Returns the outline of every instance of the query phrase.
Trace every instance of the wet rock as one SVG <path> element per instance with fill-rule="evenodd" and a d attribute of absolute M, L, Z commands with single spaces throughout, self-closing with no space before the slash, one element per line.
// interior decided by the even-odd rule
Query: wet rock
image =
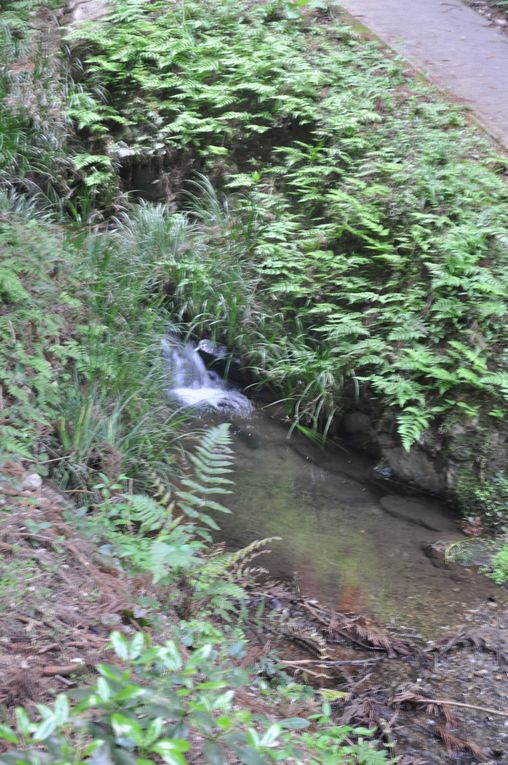
<path fill-rule="evenodd" d="M 376 442 L 377 436 L 370 417 L 366 414 L 359 411 L 354 411 L 344 415 L 342 422 L 344 430 L 353 444 L 359 448 L 371 451 L 373 446 Z"/>
<path fill-rule="evenodd" d="M 199 341 L 197 349 L 205 363 L 212 363 L 221 360 L 225 360 L 228 358 L 229 354 L 228 348 L 224 345 L 206 338 Z"/>
<path fill-rule="evenodd" d="M 236 433 L 237 438 L 249 449 L 253 450 L 257 450 L 261 448 L 262 444 L 261 438 L 255 432 L 247 430 L 238 430 Z"/>
<path fill-rule="evenodd" d="M 27 476 L 23 481 L 22 486 L 22 490 L 27 491 L 31 491 L 35 492 L 40 490 L 42 486 L 42 479 L 40 475 L 34 473 Z"/>
<path fill-rule="evenodd" d="M 69 5 L 68 9 L 70 23 L 79 23 L 83 22 L 94 21 L 104 16 L 108 10 L 108 5 L 107 0 L 73 0 Z"/>
<path fill-rule="evenodd" d="M 380 503 L 383 509 L 389 514 L 415 524 L 435 532 L 457 531 L 457 525 L 454 519 L 443 509 L 438 505 L 429 500 L 424 502 L 409 498 L 388 495 L 381 498 Z"/>
<path fill-rule="evenodd" d="M 449 551 L 453 544 L 464 539 L 464 537 L 452 536 L 440 536 L 438 539 L 430 540 L 423 545 L 422 548 L 424 553 L 431 561 L 434 566 L 438 568 L 449 568 L 453 565 L 449 558 Z"/>
<path fill-rule="evenodd" d="M 401 447 L 383 448 L 383 455 L 389 466 L 396 476 L 404 481 L 416 484 L 425 490 L 437 494 L 442 493 L 445 489 L 445 483 L 443 475 L 438 470 L 435 463 L 431 459 L 424 450 L 414 447 L 409 453 Z"/>
<path fill-rule="evenodd" d="M 248 384 L 239 359 L 232 356 L 228 348 L 222 344 L 206 339 L 202 339 L 197 346 L 198 352 L 207 367 L 215 371 L 223 378 L 242 385 Z"/>
<path fill-rule="evenodd" d="M 491 549 L 488 543 L 482 540 L 471 540 L 463 535 L 451 534 L 441 534 L 438 538 L 430 540 L 422 546 L 423 552 L 437 568 L 445 568 L 459 572 L 467 568 L 478 570 L 487 565 L 490 559 Z"/>

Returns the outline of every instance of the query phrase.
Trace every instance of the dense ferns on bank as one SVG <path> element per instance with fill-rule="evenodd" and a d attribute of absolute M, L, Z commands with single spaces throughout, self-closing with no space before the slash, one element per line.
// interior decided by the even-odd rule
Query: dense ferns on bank
<path fill-rule="evenodd" d="M 208 4 L 198 0 L 168 4 L 133 1 L 112 4 L 109 19 L 75 28 L 68 33 L 74 77 L 67 88 L 59 86 L 63 104 L 58 130 L 68 136 L 64 142 L 52 141 L 51 173 L 28 174 L 26 188 L 44 191 L 64 183 L 63 208 L 75 219 L 116 214 L 100 245 L 95 237 L 92 250 L 117 253 L 126 247 L 139 276 L 136 290 L 158 290 L 161 302 L 178 314 L 188 330 L 213 335 L 231 345 L 288 406 L 294 421 L 326 431 L 336 412 L 360 402 L 363 408 L 394 413 L 402 444 L 408 449 L 428 432 L 443 432 L 480 418 L 486 431 L 502 421 L 508 396 L 506 324 L 508 213 L 505 162 L 468 127 L 458 111 L 436 99 L 426 86 L 413 82 L 396 62 L 345 26 L 333 10 L 288 15 L 285 2 Z M 189 213 L 167 213 L 162 205 L 121 212 L 119 189 L 140 165 L 151 168 L 172 207 L 188 205 L 185 188 L 195 195 Z M 129 271 L 120 254 L 95 262 L 102 296 L 107 295 L 107 280 L 119 271 L 126 298 Z M 20 46 L 14 45 L 3 68 L 3 91 L 21 91 L 35 75 L 13 66 Z M 5 98 L 7 118 L 20 126 L 20 145 L 31 140 L 32 113 L 17 99 Z M 77 453 L 94 451 L 68 438 L 80 428 L 71 418 L 59 434 Z M 5 151 L 2 180 L 11 184 L 17 168 Z M 108 375 L 98 338 L 92 341 L 98 369 Z M 220 192 L 202 180 L 194 186 L 196 168 L 207 172 Z M 48 85 L 43 77 L 35 90 L 43 102 Z M 90 411 L 69 402 L 70 411 Z"/>
<path fill-rule="evenodd" d="M 508 199 L 506 183 L 499 175 L 505 166 L 464 122 L 459 112 L 435 100 L 428 89 L 407 79 L 399 66 L 338 21 L 308 15 L 289 22 L 273 3 L 224 5 L 203 12 L 203 3 L 197 1 L 174 5 L 114 4 L 109 21 L 72 32 L 92 83 L 107 88 L 108 115 L 93 109 L 87 127 L 108 156 L 116 157 L 125 145 L 138 162 L 168 151 L 190 173 L 194 156 L 235 194 L 224 208 L 211 190 L 202 188 L 187 231 L 190 243 L 178 253 L 170 243 L 166 268 L 176 310 L 197 332 L 210 331 L 236 348 L 258 373 L 291 402 L 294 419 L 326 429 L 336 411 L 359 395 L 375 396 L 398 411 L 398 428 L 403 445 L 408 449 L 434 421 L 450 422 L 479 415 L 502 419 L 508 395 L 507 359 L 504 354 L 507 283 Z"/>

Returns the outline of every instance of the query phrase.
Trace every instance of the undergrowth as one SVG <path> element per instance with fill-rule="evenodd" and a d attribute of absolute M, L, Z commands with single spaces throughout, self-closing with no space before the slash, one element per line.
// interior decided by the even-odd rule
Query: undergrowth
<path fill-rule="evenodd" d="M 2 454 L 20 455 L 33 461 L 39 471 L 49 473 L 66 489 L 89 490 L 101 472 L 113 480 L 124 472 L 143 486 L 146 462 L 162 476 L 171 475 L 174 458 L 170 446 L 178 441 L 182 415 L 172 410 L 164 396 L 165 371 L 160 358 L 160 338 L 165 322 L 159 296 L 152 297 L 147 281 L 132 279 L 132 264 L 101 235 L 56 226 L 38 217 L 35 208 L 16 198 L 3 196 L 0 217 L 0 239 L 3 257 L 0 266 L 0 289 L 2 296 L 0 323 L 3 341 L 0 345 L 2 417 L 0 424 Z"/>
<path fill-rule="evenodd" d="M 361 738 L 369 732 L 334 727 L 328 704 L 305 719 L 255 717 L 234 698 L 237 688 L 291 702 L 303 690 L 276 688 L 240 666 L 245 639 L 238 625 L 251 561 L 261 551 L 258 543 L 235 555 L 209 546 L 223 506 L 216 496 L 228 491 L 231 456 L 226 427 L 209 431 L 191 448 L 164 393 L 167 373 L 159 344 L 171 321 L 190 333 L 225 341 L 287 405 L 296 426 L 326 432 L 341 409 L 357 405 L 394 413 L 402 445 L 408 450 L 433 428 L 439 433 L 476 417 L 494 427 L 504 416 L 508 391 L 506 321 L 508 214 L 504 159 L 493 155 L 455 111 L 406 78 L 401 67 L 343 25 L 325 3 L 296 2 L 113 2 L 107 21 L 73 28 L 63 43 L 56 24 L 32 23 L 39 1 L 13 2 L 0 20 L 0 431 L 3 456 L 17 456 L 80 501 L 76 522 L 127 573 L 152 577 L 152 586 L 167 588 L 167 601 L 182 621 L 170 643 L 153 647 L 146 635 L 111 636 L 121 666 L 100 666 L 98 683 L 77 701 L 60 695 L 52 707 L 38 706 L 38 722 L 19 711 L 17 731 L 2 726 L 0 736 L 17 750 L 2 756 L 2 762 L 185 763 L 185 752 L 192 748 L 214 765 L 236 759 L 249 765 L 274 761 L 375 764 L 387 759 Z M 152 162 L 168 195 L 160 204 L 132 204 L 126 195 L 135 166 Z M 502 480 L 474 489 L 474 498 L 503 524 L 499 494 Z M 501 550 L 495 572 L 506 571 Z"/>
<path fill-rule="evenodd" d="M 506 14 L 508 15 L 508 4 L 507 0 L 495 0 L 494 5 Z"/>
<path fill-rule="evenodd" d="M 96 161 L 85 151 L 78 127 L 74 122 L 73 109 L 89 97 L 77 80 L 82 68 L 78 59 L 71 60 L 69 47 L 62 45 L 60 23 L 64 9 L 63 0 L 14 0 L 7 3 L 0 16 L 0 101 L 2 112 L 0 123 L 0 185 L 13 193 L 22 193 L 25 199 L 36 202 L 38 209 L 59 216 L 64 213 L 79 221 L 100 218 L 113 198 L 119 199 L 118 183 L 113 174 L 113 163 L 109 157 L 99 156 Z M 93 97 L 100 97 L 100 89 L 92 89 Z"/>
<path fill-rule="evenodd" d="M 34 722 L 22 708 L 17 711 L 17 731 L 0 725 L 0 738 L 12 745 L 12 751 L 0 756 L 0 761 L 6 765 L 33 765 L 100 762 L 139 765 L 162 761 L 171 765 L 185 765 L 197 757 L 211 765 L 224 765 L 232 761 L 252 765 L 264 765 L 271 762 L 287 762 L 320 764 L 380 765 L 388 760 L 366 742 L 371 731 L 333 725 L 328 701 L 308 719 L 296 716 L 273 721 L 238 704 L 236 694 L 247 691 L 267 698 L 273 695 L 273 689 L 262 679 L 255 680 L 241 665 L 245 654 L 245 641 L 241 635 L 232 641 L 207 622 L 182 623 L 173 640 L 161 645 L 151 645 L 145 634 L 139 632 L 129 640 L 118 632 L 112 633 L 111 640 L 117 656 L 116 664 L 100 664 L 97 683 L 81 694 L 78 703 L 72 705 L 64 693 L 58 696 L 53 706 L 38 705 L 41 722 Z M 290 684 L 278 689 L 278 696 L 290 704 L 305 698 L 304 689 Z M 357 744 L 350 743 L 350 735 L 363 736 Z M 185 759 L 188 751 L 192 759 Z"/>
<path fill-rule="evenodd" d="M 0 764 L 32 765 L 89 763 L 146 765 L 161 761 L 174 765 L 197 761 L 218 765 L 234 762 L 256 765 L 272 762 L 378 764 L 389 761 L 369 740 L 374 730 L 334 725 L 330 703 L 309 689 L 296 684 L 280 670 L 275 659 L 269 677 L 251 662 L 247 654 L 248 643 L 241 625 L 247 599 L 244 583 L 252 584 L 259 570 L 250 565 L 270 540 L 258 541 L 234 553 L 210 547 L 210 528 L 218 529 L 213 515 L 228 511 L 219 499 L 231 492 L 232 453 L 227 423 L 205 431 L 191 451 L 175 485 L 164 482 L 150 469 L 153 495 L 132 493 L 127 475 L 95 485 L 94 504 L 77 521 L 73 510 L 68 520 L 94 541 L 111 568 L 119 564 L 131 577 L 144 573 L 152 574 L 152 597 L 165 612 L 173 608 L 180 619 L 173 625 L 171 640 L 153 645 L 148 628 L 128 638 L 119 631 L 110 636 L 116 656 L 114 663 L 98 665 L 95 681 L 71 694 L 59 694 L 52 706 L 36 704 L 37 716 L 19 706 L 15 712 L 15 727 L 0 723 L 0 738 L 8 747 L 0 756 Z M 283 714 L 285 710 L 303 712 L 305 716 Z M 253 692 L 257 703 L 248 704 Z M 260 699 L 266 711 L 258 712 Z"/>
<path fill-rule="evenodd" d="M 324 26 L 310 14 L 292 22 L 272 4 L 224 3 L 203 12 L 202 1 L 174 5 L 115 4 L 108 22 L 72 32 L 92 83 L 106 89 L 109 114 L 90 108 L 75 117 L 107 156 L 116 157 L 127 146 L 138 158 L 168 152 L 174 157 L 191 156 L 230 192 L 226 206 L 209 186 L 200 190 L 193 214 L 198 224 L 179 258 L 162 256 L 159 268 L 166 271 L 172 305 L 196 334 L 209 333 L 233 346 L 260 377 L 289 402 L 295 421 L 326 431 L 337 411 L 359 398 L 376 399 L 395 413 L 402 443 L 407 450 L 435 423 L 441 428 L 481 414 L 494 422 L 503 418 L 508 394 L 506 323 L 508 207 L 503 158 L 495 156 L 452 108 L 435 100 L 425 87 L 407 80 L 398 64 L 333 19 Z"/>
<path fill-rule="evenodd" d="M 213 336 L 239 353 L 258 381 L 285 402 L 294 424 L 326 433 L 341 410 L 359 407 L 393 422 L 406 451 L 422 440 L 439 441 L 464 424 L 480 423 L 479 434 L 502 427 L 508 389 L 506 352 L 507 236 L 508 230 L 506 164 L 465 124 L 459 112 L 436 100 L 429 89 L 406 78 L 401 66 L 341 23 L 324 3 L 313 13 L 309 3 L 222 3 L 210 8 L 200 0 L 168 4 L 133 1 L 112 4 L 108 20 L 78 25 L 67 32 L 65 53 L 46 43 L 26 62 L 25 39 L 4 23 L 2 86 L 8 139 L 3 139 L 3 184 L 18 204 L 25 198 L 55 217 L 65 212 L 77 221 L 109 218 L 109 231 L 95 236 L 91 246 L 99 259 L 127 247 L 142 288 L 177 316 L 190 334 Z M 115 429 L 131 406 L 129 387 L 110 419 L 94 414 L 103 408 L 100 384 L 93 402 L 81 400 L 82 391 L 70 395 L 58 438 L 82 461 L 93 462 L 94 442 Z M 120 189 L 142 163 L 163 175 L 168 204 L 129 206 Z M 103 423 L 90 443 L 82 439 L 80 420 Z M 129 267 L 122 261 L 124 294 L 129 301 Z M 103 303 L 103 294 L 97 301 L 119 320 L 118 304 Z M 91 342 L 100 356 L 103 344 L 100 332 Z M 112 268 L 105 264 L 104 279 L 112 278 Z M 488 445 L 477 444 L 483 461 Z"/>

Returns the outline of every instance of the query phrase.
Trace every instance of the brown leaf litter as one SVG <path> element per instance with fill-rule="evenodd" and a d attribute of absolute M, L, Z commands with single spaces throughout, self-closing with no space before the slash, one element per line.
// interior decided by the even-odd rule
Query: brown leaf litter
<path fill-rule="evenodd" d="M 3 467 L 0 480 L 0 703 L 9 708 L 18 705 L 32 705 L 68 688 L 92 673 L 96 664 L 105 658 L 110 630 L 114 628 L 129 631 L 139 628 L 132 616 L 136 603 L 147 591 L 148 582 L 144 578 L 129 579 L 111 563 L 101 560 L 91 542 L 81 536 L 64 517 L 64 513 L 77 510 L 59 492 L 44 483 L 37 489 L 27 490 L 27 474 L 18 464 L 8 463 Z"/>
<path fill-rule="evenodd" d="M 506 710 L 506 614 L 490 613 L 477 624 L 431 646 L 414 637 L 402 638 L 363 614 L 330 611 L 316 601 L 306 599 L 285 584 L 271 582 L 260 588 L 252 584 L 248 660 L 251 665 L 276 647 L 281 667 L 299 680 L 314 684 L 331 702 L 337 724 L 375 727 L 382 742 L 392 745 L 401 765 L 435 765 L 508 762 L 508 729 L 502 725 Z M 153 593 L 153 588 L 145 577 L 129 578 L 108 559 L 103 559 L 91 542 L 77 532 L 68 516 L 77 510 L 56 488 L 32 479 L 17 463 L 4 465 L 0 478 L 0 701 L 8 711 L 18 705 L 32 706 L 76 685 L 92 681 L 96 664 L 106 659 L 109 632 L 114 628 L 132 632 L 140 626 L 133 615 L 142 598 Z M 237 696 L 237 701 L 265 715 L 275 711 L 246 689 Z M 157 612 L 157 640 L 165 640 L 171 632 L 170 617 Z M 261 619 L 254 615 L 262 603 L 264 612 Z M 472 672 L 463 674 L 470 665 Z"/>
<path fill-rule="evenodd" d="M 258 611 L 261 599 L 269 613 L 260 630 L 258 619 L 252 622 L 253 639 L 268 642 L 276 648 L 283 668 L 298 679 L 314 684 L 331 700 L 337 724 L 376 728 L 378 737 L 393 748 L 400 765 L 438 765 L 481 762 L 490 765 L 508 763 L 508 709 L 503 701 L 503 689 L 508 687 L 506 660 L 508 615 L 488 609 L 478 616 L 481 626 L 464 627 L 441 641 L 429 644 L 416 637 L 401 638 L 363 614 L 334 612 L 313 601 L 308 601 L 290 587 L 277 583 L 252 592 L 252 611 Z M 467 683 L 469 665 L 481 668 L 474 670 L 475 686 Z"/>

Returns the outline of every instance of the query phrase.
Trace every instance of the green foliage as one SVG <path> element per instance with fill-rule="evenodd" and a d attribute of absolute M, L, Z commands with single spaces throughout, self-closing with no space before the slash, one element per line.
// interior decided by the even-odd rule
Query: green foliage
<path fill-rule="evenodd" d="M 196 332 L 211 332 L 243 354 L 247 364 L 286 401 L 295 423 L 327 432 L 336 412 L 351 400 L 374 395 L 395 412 L 402 442 L 407 450 L 433 425 L 482 412 L 497 418 L 507 403 L 507 359 L 496 350 L 506 343 L 507 245 L 507 185 L 496 174 L 499 163 L 454 110 L 435 100 L 422 85 L 408 82 L 398 65 L 339 22 L 320 25 L 310 11 L 314 4 L 285 2 L 204 4 L 202 0 L 148 4 L 134 0 L 114 3 L 106 20 L 81 26 L 68 33 L 76 54 L 83 58 L 84 78 L 68 90 L 63 130 L 71 139 L 72 180 L 66 205 L 78 220 L 114 193 L 116 167 L 147 161 L 177 163 L 183 173 L 195 162 L 226 182 L 232 193 L 227 201 L 203 179 L 194 184 L 190 215 L 167 215 L 163 206 L 143 206 L 119 220 L 118 239 L 123 238 L 148 284 L 171 298 L 171 309 Z M 88 190 L 87 202 L 72 202 L 73 184 Z"/>
<path fill-rule="evenodd" d="M 212 514 L 230 512 L 216 497 L 231 493 L 232 481 L 226 477 L 232 470 L 232 454 L 228 424 L 222 424 L 205 431 L 195 448 L 185 455 L 192 468 L 180 475 L 176 486 L 164 483 L 148 466 L 157 498 L 148 495 L 121 493 L 125 477 L 112 489 L 109 480 L 94 487 L 104 499 L 96 505 L 92 519 L 88 517 L 83 525 L 84 534 L 92 534 L 94 541 L 118 559 L 129 573 L 140 571 L 151 574 L 153 583 L 166 586 L 178 583 L 180 591 L 175 591 L 174 595 L 182 610 L 226 616 L 246 594 L 238 584 L 259 572 L 248 566 L 254 558 L 266 551 L 267 540 L 260 540 L 237 552 L 206 551 L 212 540 L 209 529 L 220 530 Z M 182 591 L 186 594 L 184 600 L 180 596 Z"/>
<path fill-rule="evenodd" d="M 80 69 L 78 60 L 71 67 L 68 48 L 62 50 L 57 15 L 32 23 L 28 20 L 42 9 L 61 8 L 63 0 L 13 0 L 2 13 L 0 20 L 0 103 L 2 115 L 0 122 L 0 187 L 9 190 L 16 189 L 36 201 L 39 208 L 45 208 L 55 213 L 69 212 L 77 218 L 86 219 L 91 211 L 90 206 L 106 205 L 119 194 L 117 181 L 112 170 L 112 160 L 107 156 L 88 153 L 81 140 L 79 115 L 80 105 L 94 103 L 102 114 L 108 114 L 107 107 L 100 103 L 100 94 L 84 92 L 73 76 Z M 83 161 L 93 156 L 96 161 Z"/>
<path fill-rule="evenodd" d="M 500 585 L 508 582 L 508 544 L 503 544 L 493 557 L 491 563 L 491 569 L 488 574 L 496 583 Z"/>
<path fill-rule="evenodd" d="M 494 5 L 498 7 L 501 10 L 508 14 L 508 0 L 494 0 Z"/>
<path fill-rule="evenodd" d="M 64 335 L 65 331 L 63 315 L 65 309 L 69 317 L 75 312 L 77 306 L 71 307 L 66 300 L 59 278 L 49 278 L 49 272 L 62 267 L 62 277 L 68 266 L 62 263 L 59 234 L 49 226 L 42 227 L 38 221 L 28 222 L 0 216 L 0 287 L 3 304 L 0 320 L 0 332 L 2 339 L 0 346 L 0 380 L 4 409 L 0 427 L 2 451 L 28 456 L 37 440 L 49 429 L 51 416 L 57 411 L 59 391 L 57 380 L 60 367 L 60 358 L 64 359 L 66 354 Z M 46 272 L 40 273 L 40 263 L 45 262 Z"/>
<path fill-rule="evenodd" d="M 459 471 L 455 484 L 455 490 L 457 498 L 464 515 L 475 525 L 481 525 L 487 530 L 503 534 L 508 528 L 508 478 L 504 469 L 490 470 L 481 479 L 475 476 L 473 472 L 467 468 Z M 485 454 L 480 453 L 475 442 L 473 448 L 473 456 L 483 462 L 491 457 L 493 447 L 488 445 Z"/>
<path fill-rule="evenodd" d="M 204 12 L 201 0 L 166 5 L 135 3 L 114 5 L 108 21 L 77 31 L 90 81 L 105 87 L 116 121 L 104 115 L 112 155 L 125 144 L 138 156 L 177 151 L 191 152 L 242 195 L 223 200 L 203 178 L 194 185 L 191 218 L 194 223 L 152 221 L 159 231 L 177 226 L 187 242 L 157 264 L 173 292 L 173 307 L 195 332 L 210 331 L 242 353 L 248 364 L 285 399 L 296 423 L 326 430 L 345 401 L 374 392 L 386 406 L 396 407 L 401 441 L 407 450 L 434 424 L 455 410 L 457 417 L 482 410 L 495 411 L 506 404 L 506 361 L 493 350 L 506 342 L 507 246 L 507 184 L 497 176 L 488 150 L 452 109 L 435 101 L 423 87 L 408 82 L 397 65 L 339 23 L 324 28 L 307 15 L 305 26 L 287 16 L 300 16 L 300 3 L 222 4 Z M 138 212 L 124 227 L 138 237 Z"/>
<path fill-rule="evenodd" d="M 282 33 L 262 24 L 268 9 L 239 4 L 218 4 L 204 12 L 202 2 L 187 1 L 171 9 L 164 3 L 153 3 L 149 6 L 138 0 L 126 6 L 124 2 L 114 3 L 105 24 L 92 24 L 70 32 L 68 38 L 82 45 L 88 75 L 93 83 L 108 89 L 108 108 L 101 112 L 94 103 L 71 113 L 83 127 L 89 125 L 92 131 L 110 134 L 109 150 L 114 154 L 123 141 L 134 135 L 134 140 L 128 140 L 131 150 L 144 157 L 161 154 L 167 147 L 192 148 L 203 156 L 228 156 L 231 146 L 257 140 L 275 126 L 281 126 L 294 120 L 308 122 L 312 117 L 308 104 L 314 89 L 320 86 L 321 79 L 300 53 L 304 44 L 293 36 L 286 41 Z M 288 7 L 302 3 L 285 3 Z"/>
<path fill-rule="evenodd" d="M 481 484 L 474 486 L 470 501 L 469 510 L 478 512 L 482 517 L 486 525 L 495 530 L 501 531 L 508 529 L 508 477 L 504 471 L 500 471 L 490 479 Z"/>
<path fill-rule="evenodd" d="M 32 457 L 44 471 L 46 463 L 54 478 L 66 487 L 90 490 L 98 481 L 98 474 L 105 473 L 112 479 L 125 472 L 141 486 L 146 483 L 143 459 L 163 476 L 171 474 L 171 445 L 183 416 L 171 410 L 164 396 L 165 375 L 159 345 L 164 322 L 159 296 L 153 295 L 149 263 L 133 284 L 130 255 L 112 238 L 65 231 L 42 218 L 29 221 L 25 217 L 37 218 L 33 205 L 23 206 L 16 195 L 3 199 L 4 211 L 0 213 L 0 268 L 3 308 L 0 320 L 2 340 L 0 344 L 2 416 L 0 424 L 2 453 Z"/>
<path fill-rule="evenodd" d="M 1 765 L 59 765 L 98 762 L 108 765 L 115 763 L 149 764 L 162 761 L 171 765 L 184 765 L 197 760 L 214 765 L 224 765 L 233 759 L 246 765 L 261 765 L 272 762 L 291 762 L 313 765 L 340 763 L 344 765 L 375 765 L 387 762 L 386 757 L 366 741 L 372 731 L 335 726 L 330 718 L 329 704 L 325 703 L 321 714 L 313 716 L 314 728 L 309 730 L 309 720 L 297 717 L 273 721 L 248 709 L 235 696 L 244 688 L 268 696 L 270 692 L 263 681 L 254 679 L 240 664 L 246 653 L 242 635 L 228 639 L 209 623 L 182 625 L 174 639 L 160 645 L 151 645 L 146 635 L 137 632 L 130 640 L 116 631 L 110 637 L 118 661 L 114 664 L 99 664 L 96 684 L 81 692 L 78 703 L 72 703 L 66 695 L 60 694 L 52 706 L 38 705 L 39 720 L 35 721 L 21 707 L 17 712 L 17 730 L 1 725 L 0 736 L 11 748 L 0 757 Z M 302 691 L 294 685 L 291 689 L 294 701 Z"/>

